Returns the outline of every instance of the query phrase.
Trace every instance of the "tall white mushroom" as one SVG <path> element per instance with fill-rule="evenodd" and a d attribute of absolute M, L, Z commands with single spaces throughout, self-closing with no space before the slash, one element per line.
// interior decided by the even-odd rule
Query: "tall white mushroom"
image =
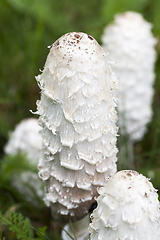
<path fill-rule="evenodd" d="M 132 140 L 138 140 L 142 138 L 146 129 L 146 124 L 150 121 L 152 114 L 151 106 L 153 93 L 153 83 L 155 78 L 154 69 L 154 65 L 156 57 L 155 47 L 156 41 L 151 32 L 152 25 L 145 20 L 143 18 L 140 13 L 132 12 L 126 12 L 116 16 L 114 22 L 105 28 L 104 33 L 102 37 L 103 46 L 104 50 L 108 52 L 111 59 L 116 62 L 113 66 L 113 68 L 119 80 L 119 99 L 118 103 L 119 123 L 121 132 L 129 134 Z"/>
<path fill-rule="evenodd" d="M 126 143 L 130 141 L 134 142 L 142 139 L 146 130 L 146 124 L 151 120 L 152 114 L 152 108 L 151 108 L 153 93 L 153 85 L 155 77 L 154 71 L 154 67 L 156 56 L 155 48 L 156 41 L 151 32 L 152 25 L 145 20 L 139 13 L 133 12 L 126 12 L 116 16 L 113 23 L 107 26 L 102 37 L 103 49 L 109 53 L 109 58 L 116 63 L 112 65 L 114 71 L 116 74 L 119 81 L 119 90 L 118 111 L 119 119 L 120 135 L 128 136 Z M 131 155 L 127 158 L 131 159 Z"/>
<path fill-rule="evenodd" d="M 158 196 L 157 192 L 154 188 L 150 181 L 144 176 L 140 174 L 135 171 L 128 170 L 124 170 L 116 173 L 115 175 L 108 179 L 104 187 L 100 188 L 98 191 L 100 195 L 97 199 L 98 206 L 93 212 L 91 216 L 92 222 L 90 225 L 89 230 L 91 234 L 90 239 L 93 240 L 120 240 L 160 240 L 160 204 L 158 200 Z"/>
<path fill-rule="evenodd" d="M 21 121 L 9 135 L 9 139 L 4 148 L 4 150 L 5 154 L 13 156 L 17 154 L 21 154 L 26 155 L 26 158 L 30 166 L 34 167 L 37 170 L 38 160 L 41 156 L 42 142 L 42 137 L 40 133 L 41 129 L 42 129 L 39 125 L 37 119 L 33 118 L 29 118 Z M 25 197 L 33 202 L 35 202 L 35 201 L 31 188 L 35 191 L 38 196 L 42 198 L 44 193 L 43 189 L 43 185 L 36 172 L 25 170 L 20 173 L 19 174 L 15 173 L 12 180 L 12 185 L 17 189 L 24 195 L 25 193 Z"/>
<path fill-rule="evenodd" d="M 94 201 L 94 197 L 97 196 L 97 186 L 103 185 L 105 177 L 113 175 L 117 170 L 116 165 L 117 157 L 116 138 L 117 130 L 116 123 L 117 115 L 115 110 L 116 102 L 116 97 L 117 81 L 110 67 L 106 56 L 103 50 L 92 36 L 79 32 L 73 32 L 64 35 L 58 39 L 55 43 L 50 46 L 50 51 L 45 64 L 42 74 L 36 77 L 41 91 L 41 100 L 37 102 L 37 112 L 40 116 L 39 120 L 43 129 L 42 133 L 43 139 L 43 156 L 39 163 L 39 176 L 45 181 L 46 187 L 46 193 L 45 200 L 46 204 L 51 206 L 53 217 L 59 220 L 77 220 L 85 216 Z"/>

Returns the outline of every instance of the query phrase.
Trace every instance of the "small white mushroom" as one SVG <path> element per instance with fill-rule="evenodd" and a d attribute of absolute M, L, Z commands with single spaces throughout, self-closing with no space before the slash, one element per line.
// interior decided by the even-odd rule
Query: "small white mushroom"
<path fill-rule="evenodd" d="M 158 195 L 151 182 L 144 176 L 140 174 L 135 171 L 127 170 L 122 171 L 118 172 L 113 176 L 107 180 L 106 184 L 101 188 L 98 191 L 100 195 L 97 199 L 98 206 L 93 212 L 91 216 L 92 222 L 90 225 L 89 230 L 91 234 L 90 239 L 93 240 L 120 240 L 160 240 L 160 204 L 158 200 Z"/>
<path fill-rule="evenodd" d="M 9 139 L 4 148 L 4 152 L 7 154 L 11 155 L 20 154 L 26 154 L 28 159 L 30 163 L 36 165 L 38 162 L 38 160 L 41 156 L 42 142 L 42 138 L 40 132 L 42 128 L 38 125 L 38 120 L 34 118 L 30 118 L 22 120 L 17 126 L 16 126 L 14 131 L 9 134 Z"/>
<path fill-rule="evenodd" d="M 146 130 L 146 125 L 151 119 L 152 115 L 152 111 L 151 107 L 153 94 L 153 85 L 155 77 L 154 70 L 154 65 L 156 58 L 156 53 L 154 48 L 156 43 L 156 41 L 151 32 L 152 25 L 145 20 L 139 13 L 133 12 L 126 12 L 116 16 L 113 23 L 107 26 L 102 37 L 103 49 L 109 53 L 109 58 L 116 63 L 112 65 L 114 71 L 116 74 L 119 81 L 119 93 L 118 110 L 120 131 L 122 135 L 128 134 L 131 140 L 134 141 L 141 140 Z"/>
<path fill-rule="evenodd" d="M 106 56 L 103 50 L 92 36 L 84 33 L 74 32 L 63 35 L 55 43 L 50 46 L 50 51 L 45 64 L 42 74 L 36 77 L 41 91 L 41 100 L 37 102 L 37 112 L 40 116 L 39 120 L 43 129 L 42 133 L 43 139 L 43 151 L 44 155 L 39 162 L 39 176 L 45 181 L 46 187 L 45 203 L 51 206 L 53 217 L 59 219 L 62 217 L 63 221 L 68 219 L 77 220 L 85 216 L 94 201 L 94 198 L 97 194 L 97 186 L 103 185 L 105 177 L 113 175 L 116 171 L 117 152 L 116 141 L 117 128 L 115 123 L 117 118 L 115 109 L 116 103 L 116 97 L 117 81 L 110 67 Z"/>
<path fill-rule="evenodd" d="M 4 152 L 8 155 L 25 154 L 26 158 L 29 163 L 29 165 L 34 166 L 36 170 L 37 168 L 39 158 L 41 158 L 42 141 L 42 137 L 40 133 L 40 132 L 42 128 L 38 125 L 38 120 L 34 118 L 23 119 L 15 128 L 14 131 L 10 133 L 9 139 L 4 148 Z M 24 195 L 26 199 L 32 201 L 32 203 L 37 203 L 34 198 L 33 191 L 31 191 L 31 187 L 39 197 L 42 198 L 44 194 L 43 187 L 43 185 L 41 181 L 38 176 L 38 174 L 32 171 L 24 170 L 24 171 L 17 173 L 13 174 L 13 178 L 11 184 L 20 192 Z"/>

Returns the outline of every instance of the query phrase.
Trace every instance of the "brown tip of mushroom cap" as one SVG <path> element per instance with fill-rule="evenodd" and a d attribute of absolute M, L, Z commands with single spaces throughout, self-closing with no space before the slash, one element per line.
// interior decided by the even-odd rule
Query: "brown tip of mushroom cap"
<path fill-rule="evenodd" d="M 102 55 L 102 49 L 101 47 L 95 39 L 91 36 L 85 33 L 79 32 L 72 32 L 64 35 L 59 38 L 56 42 L 52 44 L 50 49 L 50 53 L 47 59 L 45 66 L 49 66 L 47 64 L 51 62 L 50 58 L 56 58 L 59 62 L 63 62 L 65 66 L 66 65 L 70 66 L 74 62 L 78 62 L 79 65 L 84 65 L 84 63 L 88 65 L 90 64 L 90 60 L 93 64 L 93 61 L 97 61 L 97 54 L 100 52 Z M 76 68 L 78 67 L 76 64 Z"/>

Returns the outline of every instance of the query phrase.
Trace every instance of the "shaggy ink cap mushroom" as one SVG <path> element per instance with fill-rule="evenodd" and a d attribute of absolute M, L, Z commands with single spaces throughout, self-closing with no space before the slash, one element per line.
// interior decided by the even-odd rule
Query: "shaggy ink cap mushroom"
<path fill-rule="evenodd" d="M 24 119 L 19 123 L 17 124 L 15 128 L 9 135 L 9 139 L 4 148 L 4 150 L 5 154 L 13 156 L 17 154 L 19 154 L 26 155 L 26 159 L 28 162 L 29 166 L 33 167 L 37 170 L 37 165 L 40 158 L 41 158 L 42 142 L 42 137 L 40 133 L 41 129 L 42 129 L 39 125 L 37 119 L 33 118 L 26 118 L 28 119 Z M 30 201 L 37 206 L 38 202 L 35 198 L 35 192 L 41 199 L 44 195 L 43 187 L 44 188 L 42 181 L 39 178 L 37 173 L 34 172 L 29 170 L 24 169 L 19 172 L 15 171 L 12 177 L 12 186 L 20 192 L 26 199 Z"/>
<path fill-rule="evenodd" d="M 115 16 L 114 22 L 107 26 L 102 37 L 102 42 L 104 50 L 108 52 L 111 60 L 115 62 L 112 66 L 113 70 L 116 74 L 119 81 L 119 87 L 118 91 L 119 95 L 118 104 L 118 109 L 120 133 L 123 135 L 129 135 L 131 140 L 134 141 L 141 140 L 146 130 L 146 124 L 151 121 L 152 113 L 152 109 L 151 109 L 153 94 L 153 85 L 155 77 L 154 70 L 154 66 L 156 58 L 155 44 L 157 42 L 151 31 L 152 25 L 145 20 L 139 13 L 129 11 Z"/>
<path fill-rule="evenodd" d="M 36 165 L 38 161 L 38 160 L 41 156 L 42 141 L 42 137 L 40 133 L 41 129 L 41 128 L 38 123 L 38 120 L 34 118 L 29 118 L 27 119 L 23 119 L 20 123 L 16 125 L 15 129 L 9 135 L 9 139 L 4 148 L 4 152 L 9 155 L 21 154 L 26 154 L 27 156 L 28 161 L 32 164 Z"/>
<path fill-rule="evenodd" d="M 17 153 L 27 154 L 27 158 L 31 164 L 37 164 L 37 162 L 41 155 L 42 142 L 42 138 L 40 133 L 41 129 L 41 128 L 38 123 L 38 120 L 34 118 L 26 118 L 28 119 L 24 119 L 15 127 L 14 131 L 9 134 L 9 139 L 4 148 L 4 152 L 7 154 L 12 155 L 19 154 Z"/>
<path fill-rule="evenodd" d="M 135 171 L 128 170 L 124 170 L 118 172 L 113 176 L 107 179 L 106 184 L 101 188 L 98 191 L 100 195 L 97 199 L 98 206 L 93 212 L 91 216 L 92 222 L 90 225 L 89 230 L 91 234 L 90 239 L 93 240 L 120 240 L 152 240 L 152 239 L 156 240 L 160 239 L 160 205 L 158 199 L 158 195 L 151 182 L 144 176 Z"/>
<path fill-rule="evenodd" d="M 41 91 L 41 100 L 37 102 L 37 112 L 40 116 L 39 120 L 43 129 L 42 131 L 43 143 L 43 156 L 39 163 L 39 176 L 46 182 L 46 190 L 45 203 L 49 206 L 51 206 L 53 217 L 63 221 L 70 219 L 75 221 L 85 216 L 88 212 L 97 194 L 97 186 L 102 186 L 105 180 L 105 177 L 113 175 L 116 171 L 117 152 L 116 143 L 117 128 L 115 123 L 117 118 L 117 114 L 115 110 L 116 100 L 117 80 L 108 63 L 107 57 L 103 50 L 94 38 L 87 34 L 79 32 L 73 32 L 64 35 L 51 45 L 49 53 L 42 74 L 36 77 Z"/>

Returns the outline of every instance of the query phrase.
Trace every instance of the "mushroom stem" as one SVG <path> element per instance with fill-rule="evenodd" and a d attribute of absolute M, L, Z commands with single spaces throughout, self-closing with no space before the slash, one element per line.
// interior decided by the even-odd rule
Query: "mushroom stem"
<path fill-rule="evenodd" d="M 65 240 L 71 240 L 70 235 L 74 238 L 72 239 L 81 240 L 88 240 L 89 236 L 88 228 L 90 221 L 90 219 L 89 214 L 85 216 L 85 217 L 78 221 L 74 222 L 70 222 L 70 223 L 65 225 L 64 228 L 64 230 L 62 230 L 62 239 Z M 66 233 L 69 233 L 69 235 L 68 234 Z"/>
<path fill-rule="evenodd" d="M 118 145 L 119 149 L 118 156 L 118 160 L 117 167 L 118 165 L 118 170 L 129 169 L 135 169 L 134 158 L 134 144 L 133 142 L 128 135 L 120 135 L 118 139 Z"/>

